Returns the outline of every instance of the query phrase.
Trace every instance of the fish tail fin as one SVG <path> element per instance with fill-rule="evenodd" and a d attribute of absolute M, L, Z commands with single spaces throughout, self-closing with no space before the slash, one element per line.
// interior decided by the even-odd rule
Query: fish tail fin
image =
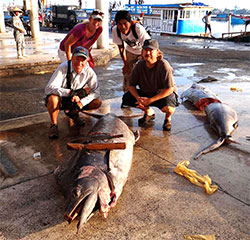
<path fill-rule="evenodd" d="M 218 140 L 202 150 L 194 156 L 194 160 L 196 160 L 203 154 L 205 154 L 218 148 L 224 143 L 225 139 L 226 138 L 220 137 Z"/>

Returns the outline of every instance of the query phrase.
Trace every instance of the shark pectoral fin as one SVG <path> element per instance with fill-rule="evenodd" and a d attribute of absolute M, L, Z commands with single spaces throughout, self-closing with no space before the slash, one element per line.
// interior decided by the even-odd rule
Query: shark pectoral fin
<path fill-rule="evenodd" d="M 194 160 L 196 160 L 203 154 L 205 154 L 218 148 L 224 143 L 225 139 L 225 138 L 220 137 L 217 141 L 205 148 L 195 155 Z"/>

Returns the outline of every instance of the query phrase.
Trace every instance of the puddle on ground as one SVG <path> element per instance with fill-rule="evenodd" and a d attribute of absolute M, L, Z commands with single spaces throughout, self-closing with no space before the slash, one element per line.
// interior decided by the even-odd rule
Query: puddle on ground
<path fill-rule="evenodd" d="M 121 59 L 116 58 L 112 60 L 107 64 L 106 70 L 111 70 L 109 71 L 117 70 L 121 69 L 123 67 L 123 63 Z"/>

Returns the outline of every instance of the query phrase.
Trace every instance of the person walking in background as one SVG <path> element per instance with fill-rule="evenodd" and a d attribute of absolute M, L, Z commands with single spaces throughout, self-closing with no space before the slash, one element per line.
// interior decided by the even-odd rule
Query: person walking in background
<path fill-rule="evenodd" d="M 45 88 L 45 96 L 44 94 L 45 104 L 49 113 L 51 121 L 51 125 L 49 129 L 49 138 L 58 138 L 59 135 L 58 130 L 58 115 L 60 110 L 64 110 L 66 115 L 73 120 L 74 124 L 81 126 L 85 126 L 85 122 L 79 117 L 79 113 L 82 109 L 86 110 L 95 109 L 100 107 L 102 103 L 99 93 L 99 88 L 96 75 L 93 69 L 88 65 L 89 52 L 86 48 L 79 46 L 73 50 L 72 59 L 61 64 L 54 73 Z"/>
<path fill-rule="evenodd" d="M 113 42 L 118 45 L 119 51 L 124 64 L 122 69 L 123 75 L 123 91 L 126 92 L 128 91 L 128 83 L 131 76 L 131 72 L 133 67 L 138 60 L 141 55 L 142 47 L 143 44 L 146 39 L 150 39 L 150 37 L 145 29 L 141 24 L 136 21 L 132 21 L 129 12 L 125 10 L 117 11 L 115 18 L 116 26 L 112 29 Z"/>
<path fill-rule="evenodd" d="M 211 22 L 211 16 L 212 12 L 210 10 L 202 19 L 202 20 L 205 24 L 205 35 L 206 37 L 207 29 L 209 29 L 210 35 L 212 37 Z"/>
<path fill-rule="evenodd" d="M 26 34 L 26 31 L 24 27 L 23 23 L 20 18 L 23 12 L 20 8 L 16 7 L 12 10 L 13 14 L 12 21 L 12 25 L 14 29 L 14 32 L 13 32 L 16 43 L 17 53 L 17 58 L 19 59 L 23 59 L 26 57 L 27 57 L 25 53 L 25 39 L 24 35 Z"/>
<path fill-rule="evenodd" d="M 104 15 L 104 13 L 98 10 L 94 10 L 91 14 L 87 23 L 82 23 L 75 26 L 66 36 L 62 41 L 59 48 L 58 53 L 59 58 L 63 62 L 71 59 L 72 53 L 75 48 L 79 46 L 81 46 L 88 49 L 89 51 L 89 64 L 91 68 L 94 68 L 94 62 L 93 58 L 91 54 L 91 50 L 93 45 L 96 41 L 102 32 L 103 29 L 101 25 Z"/>
<path fill-rule="evenodd" d="M 163 59 L 163 54 L 159 49 L 159 45 L 157 40 L 153 39 L 149 39 L 144 42 L 142 53 L 143 60 L 139 61 L 134 68 L 132 72 L 132 76 L 128 86 L 129 92 L 124 94 L 122 100 L 122 104 L 133 107 L 141 108 L 144 112 L 143 118 L 139 119 L 138 122 L 141 127 L 153 121 L 155 118 L 154 110 L 150 106 L 158 107 L 161 111 L 165 113 L 165 119 L 163 125 L 163 130 L 167 131 L 171 131 L 171 117 L 175 110 L 178 105 L 178 98 L 176 85 L 174 81 L 173 73 L 173 69 L 167 61 Z"/>
<path fill-rule="evenodd" d="M 144 12 L 143 11 L 137 19 L 138 22 L 142 25 L 143 25 Z"/>

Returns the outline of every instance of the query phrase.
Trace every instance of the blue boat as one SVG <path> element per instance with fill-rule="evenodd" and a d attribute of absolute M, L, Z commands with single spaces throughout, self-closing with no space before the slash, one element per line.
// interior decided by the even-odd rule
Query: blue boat
<path fill-rule="evenodd" d="M 217 14 L 214 18 L 215 20 L 220 21 L 228 21 L 229 17 L 229 15 L 225 13 L 219 13 L 221 14 Z"/>
<path fill-rule="evenodd" d="M 205 25 L 201 19 L 206 15 L 207 12 L 212 11 L 213 8 L 209 6 L 199 2 L 198 3 L 192 2 L 194 3 L 170 4 L 158 5 L 143 5 L 127 4 L 125 5 L 126 9 L 130 12 L 133 17 L 139 17 L 140 13 L 144 12 L 144 17 L 143 22 L 144 26 L 150 28 L 151 32 L 154 32 L 164 34 L 186 35 L 199 36 L 204 35 Z"/>
<path fill-rule="evenodd" d="M 248 21 L 249 23 L 250 19 L 250 16 L 233 15 L 231 15 L 231 16 L 231 24 L 233 25 L 240 24 L 244 24 Z"/>

